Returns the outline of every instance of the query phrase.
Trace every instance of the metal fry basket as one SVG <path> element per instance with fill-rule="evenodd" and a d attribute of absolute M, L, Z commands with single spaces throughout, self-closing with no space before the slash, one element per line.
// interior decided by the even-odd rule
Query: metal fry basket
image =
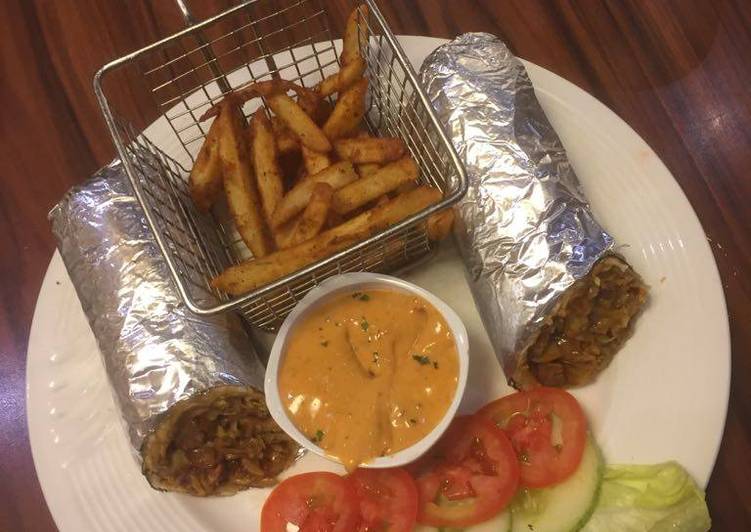
<path fill-rule="evenodd" d="M 229 266 L 252 258 L 240 239 L 225 208 L 217 207 L 209 215 L 195 209 L 188 190 L 188 175 L 211 121 L 200 122 L 198 118 L 227 92 L 249 82 L 279 77 L 310 87 L 339 68 L 338 55 L 322 0 L 249 0 L 197 24 L 182 1 L 176 0 L 189 27 L 173 35 L 103 66 L 94 79 L 95 91 L 116 147 L 156 241 L 165 258 L 179 292 L 188 307 L 197 314 L 211 314 L 234 310 L 240 312 L 252 325 L 273 331 L 301 298 L 324 279 L 340 273 L 355 271 L 390 271 L 407 266 L 428 255 L 434 245 L 427 237 L 424 223 L 429 215 L 453 204 L 467 191 L 466 176 L 453 148 L 439 124 L 407 58 L 374 1 L 366 0 L 367 11 L 353 1 L 351 8 L 357 8 L 361 50 L 367 64 L 365 76 L 369 79 L 366 125 L 374 134 L 401 137 L 420 167 L 420 181 L 436 186 L 445 194 L 442 201 L 364 241 L 243 296 L 232 298 L 210 286 L 211 279 Z M 242 108 L 248 117 L 262 102 L 256 99 Z M 121 85 L 126 83 L 132 96 L 124 101 L 122 95 Z M 157 121 L 143 131 L 142 127 L 157 116 Z"/>

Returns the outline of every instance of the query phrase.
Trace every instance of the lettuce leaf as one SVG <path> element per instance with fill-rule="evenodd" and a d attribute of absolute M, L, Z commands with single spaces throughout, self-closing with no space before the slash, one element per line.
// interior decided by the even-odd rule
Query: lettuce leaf
<path fill-rule="evenodd" d="M 591 517 L 582 530 L 586 532 L 705 532 L 710 529 L 711 523 L 703 492 L 696 485 L 684 468 L 674 461 L 661 464 L 651 465 L 615 465 L 607 466 L 604 473 L 599 501 Z"/>

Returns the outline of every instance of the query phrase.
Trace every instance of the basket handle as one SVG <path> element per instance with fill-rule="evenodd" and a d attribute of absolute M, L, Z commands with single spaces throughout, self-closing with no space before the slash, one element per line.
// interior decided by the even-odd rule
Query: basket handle
<path fill-rule="evenodd" d="M 201 52 L 215 78 L 220 90 L 224 93 L 229 92 L 231 89 L 224 74 L 218 67 L 216 63 L 217 60 L 210 47 L 199 30 L 193 35 L 201 48 Z M 174 0 L 180 12 L 186 27 L 190 27 L 195 25 L 195 20 L 191 11 L 185 0 Z"/>

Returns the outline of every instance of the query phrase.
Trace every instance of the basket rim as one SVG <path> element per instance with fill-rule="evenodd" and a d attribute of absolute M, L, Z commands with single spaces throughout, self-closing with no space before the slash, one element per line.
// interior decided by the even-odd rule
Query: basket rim
<path fill-rule="evenodd" d="M 437 117 L 431 103 L 418 79 L 413 67 L 397 38 L 374 0 L 362 0 L 383 31 L 383 36 L 392 48 L 396 58 L 425 109 L 433 129 L 449 156 L 452 168 L 458 177 L 458 185 L 455 190 L 438 202 L 387 228 L 328 257 L 321 259 L 270 283 L 247 293 L 215 304 L 205 305 L 196 301 L 188 289 L 169 250 L 169 245 L 159 229 L 155 218 L 140 186 L 138 177 L 116 126 L 115 119 L 102 85 L 105 77 L 111 72 L 143 55 L 173 42 L 183 37 L 197 32 L 221 19 L 256 3 L 261 0 L 247 0 L 187 28 L 109 62 L 102 66 L 94 75 L 93 88 L 113 142 L 125 169 L 135 196 L 142 208 L 147 223 L 169 270 L 180 297 L 189 310 L 195 314 L 205 316 L 220 314 L 232 310 L 237 310 L 270 293 L 305 277 L 321 267 L 326 267 L 350 254 L 391 236 L 413 224 L 424 220 L 432 214 L 456 204 L 468 191 L 468 181 L 466 172 L 454 147 Z"/>

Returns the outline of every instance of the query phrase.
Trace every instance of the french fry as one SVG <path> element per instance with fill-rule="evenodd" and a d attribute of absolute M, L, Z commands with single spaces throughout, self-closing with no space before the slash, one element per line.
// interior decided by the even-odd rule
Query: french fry
<path fill-rule="evenodd" d="M 360 50 L 360 42 L 367 42 L 368 38 L 367 31 L 367 27 L 364 22 L 368 17 L 368 8 L 364 5 L 360 5 L 359 7 L 352 10 L 346 22 L 345 31 L 343 37 L 343 49 L 340 57 L 342 65 L 346 66 L 354 62 L 359 58 L 362 58 Z M 363 21 L 363 24 L 358 24 L 358 20 Z"/>
<path fill-rule="evenodd" d="M 300 144 L 297 138 L 281 121 L 278 117 L 275 116 L 271 118 L 271 124 L 277 146 L 278 153 L 283 154 L 295 152 L 300 150 Z"/>
<path fill-rule="evenodd" d="M 302 155 L 302 159 L 306 173 L 309 175 L 314 175 L 331 165 L 331 159 L 325 154 L 314 151 L 302 145 L 301 151 Z"/>
<path fill-rule="evenodd" d="M 455 214 L 452 208 L 448 208 L 448 209 L 440 211 L 428 217 L 426 224 L 426 230 L 429 240 L 434 241 L 439 241 L 445 239 L 450 234 L 455 218 Z"/>
<path fill-rule="evenodd" d="M 325 183 L 317 183 L 314 188 L 309 202 L 302 214 L 295 221 L 294 227 L 289 237 L 282 247 L 288 247 L 301 243 L 314 237 L 320 232 L 326 222 L 334 190 L 331 186 Z"/>
<path fill-rule="evenodd" d="M 253 176 L 244 128 L 244 119 L 239 109 L 227 102 L 222 108 L 217 119 L 220 123 L 219 128 L 219 149 L 222 165 L 224 188 L 228 206 L 238 231 L 244 241 L 255 257 L 265 257 L 272 249 L 267 237 Z"/>
<path fill-rule="evenodd" d="M 208 211 L 221 193 L 222 187 L 222 170 L 218 144 L 218 120 L 214 120 L 200 149 L 189 177 L 189 187 L 192 200 L 201 211 Z"/>
<path fill-rule="evenodd" d="M 396 160 L 402 157 L 406 151 L 405 143 L 400 138 L 379 138 L 370 137 L 366 138 L 358 138 L 340 139 L 334 142 L 334 148 L 339 157 L 353 162 L 358 164 L 367 163 L 384 163 Z"/>
<path fill-rule="evenodd" d="M 415 162 L 408 156 L 383 167 L 369 176 L 353 182 L 341 188 L 335 193 L 332 205 L 333 210 L 340 214 L 345 214 L 358 208 L 397 188 L 401 184 L 409 181 L 413 181 L 419 176 L 419 170 Z"/>
<path fill-rule="evenodd" d="M 377 199 L 375 203 L 375 206 L 380 206 L 385 204 L 389 202 L 390 200 L 389 196 L 386 194 L 384 194 Z"/>
<path fill-rule="evenodd" d="M 381 165 L 377 163 L 365 163 L 356 165 L 356 169 L 358 173 L 361 178 L 366 177 L 370 175 L 376 171 L 381 168 Z"/>
<path fill-rule="evenodd" d="M 322 98 L 316 91 L 308 90 L 299 94 L 297 102 L 298 104 L 309 117 L 315 121 L 317 117 L 320 102 Z"/>
<path fill-rule="evenodd" d="M 332 147 L 328 139 L 324 133 L 296 102 L 284 93 L 275 93 L 265 98 L 268 105 L 272 110 L 289 129 L 293 133 L 295 134 L 302 144 L 313 150 L 324 153 L 330 151 Z"/>
<path fill-rule="evenodd" d="M 296 225 L 302 214 L 301 214 L 287 222 L 278 228 L 272 231 L 273 233 L 274 239 L 278 249 L 282 249 L 290 247 L 290 242 L 295 231 Z"/>
<path fill-rule="evenodd" d="M 285 94 L 289 91 L 294 91 L 297 95 L 299 99 L 312 100 L 321 98 L 315 92 L 315 91 L 296 84 L 288 80 L 277 79 L 265 80 L 267 81 L 254 82 L 243 86 L 229 93 L 218 103 L 209 108 L 201 117 L 200 120 L 204 120 L 210 117 L 217 115 L 220 107 L 225 102 L 230 102 L 237 107 L 241 107 L 244 102 L 257 97 L 269 97 L 275 94 L 281 93 Z"/>
<path fill-rule="evenodd" d="M 282 199 L 272 216 L 272 221 L 271 225 L 273 229 L 278 228 L 304 209 L 309 201 L 316 183 L 326 183 L 336 190 L 356 180 L 357 175 L 351 163 L 347 161 L 341 161 L 330 166 L 316 174 L 307 176 L 298 182 Z"/>
<path fill-rule="evenodd" d="M 346 220 L 344 216 L 337 213 L 330 208 L 326 222 L 326 228 L 331 228 L 337 226 L 341 224 Z"/>
<path fill-rule="evenodd" d="M 364 59 L 358 55 L 351 63 L 344 66 L 338 71 L 322 80 L 316 87 L 317 93 L 324 97 L 328 96 L 334 93 L 340 93 L 348 88 L 364 75 L 366 64 Z"/>
<path fill-rule="evenodd" d="M 414 181 L 411 181 L 400 184 L 395 190 L 394 193 L 398 195 L 398 194 L 402 194 L 413 190 L 418 187 L 418 183 Z"/>
<path fill-rule="evenodd" d="M 319 103 L 319 106 L 315 116 L 314 120 L 318 125 L 322 127 L 328 119 L 333 111 L 333 105 L 326 99 L 322 98 Z"/>
<path fill-rule="evenodd" d="M 252 157 L 259 194 L 265 220 L 270 223 L 271 217 L 283 195 L 283 176 L 278 163 L 276 145 L 270 124 L 262 109 L 258 109 L 252 117 L 250 130 L 252 135 Z"/>
<path fill-rule="evenodd" d="M 358 81 L 340 95 L 331 114 L 327 120 L 323 127 L 323 131 L 328 139 L 333 140 L 346 136 L 358 128 L 365 113 L 365 97 L 367 92 L 368 80 L 363 78 Z M 329 151 L 327 150 L 317 150 L 320 151 Z"/>
<path fill-rule="evenodd" d="M 365 212 L 296 246 L 277 251 L 266 257 L 249 261 L 230 267 L 212 280 L 212 286 L 231 295 L 239 295 L 258 288 L 293 272 L 311 263 L 336 253 L 357 242 L 365 239 L 439 201 L 441 197 L 440 190 L 429 187 L 421 187 L 396 198 L 388 203 Z"/>

